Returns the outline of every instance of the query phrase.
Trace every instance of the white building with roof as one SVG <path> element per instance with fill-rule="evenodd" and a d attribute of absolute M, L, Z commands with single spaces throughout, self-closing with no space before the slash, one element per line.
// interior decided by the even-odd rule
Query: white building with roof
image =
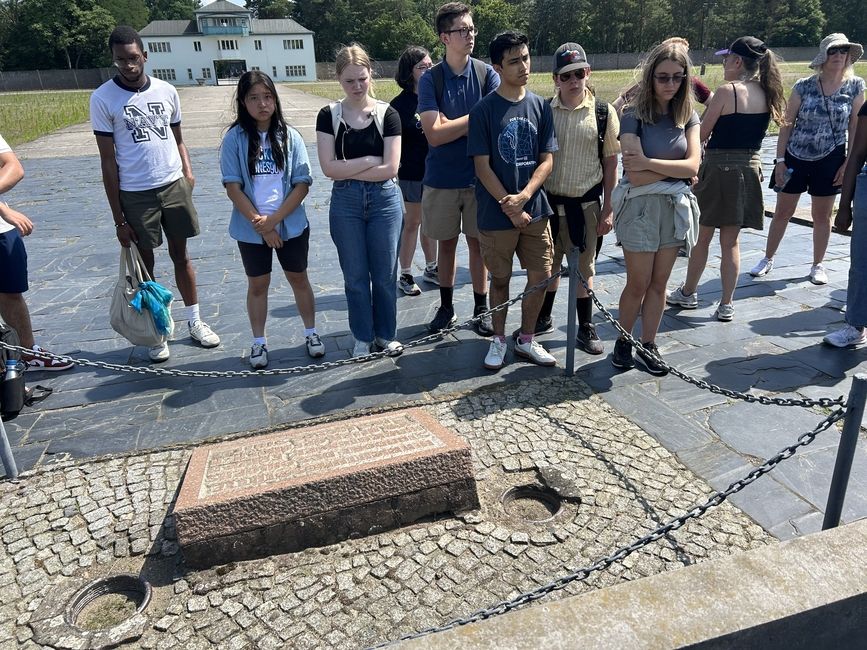
<path fill-rule="evenodd" d="M 316 69 L 313 32 L 290 19 L 253 19 L 250 10 L 225 0 L 218 0 L 195 11 L 195 20 L 154 20 L 139 32 L 148 55 L 147 73 L 176 85 L 216 84 L 221 80 L 235 80 L 245 71 L 257 69 L 267 73 L 274 81 L 316 81 Z"/>

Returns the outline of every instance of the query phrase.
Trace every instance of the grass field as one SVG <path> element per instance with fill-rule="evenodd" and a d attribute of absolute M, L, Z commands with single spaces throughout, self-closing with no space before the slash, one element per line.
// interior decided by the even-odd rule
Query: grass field
<path fill-rule="evenodd" d="M 25 92 L 0 94 L 0 132 L 13 148 L 19 144 L 33 140 L 57 129 L 87 121 L 89 117 L 89 103 L 90 91 L 72 91 L 68 92 Z"/>
<path fill-rule="evenodd" d="M 86 121 L 88 117 L 90 91 L 71 91 L 67 92 L 29 92 L 0 94 L 0 132 L 12 147 L 32 140 L 61 128 Z M 606 70 L 593 72 L 591 79 L 598 97 L 611 103 L 621 91 L 633 83 L 635 70 Z M 280 87 L 295 89 L 331 99 L 337 99 L 343 95 L 337 81 L 303 83 L 279 84 Z M 553 84 L 549 73 L 533 73 L 528 86 L 533 92 L 546 97 L 553 94 Z M 784 73 L 784 87 L 788 90 L 797 79 L 811 73 L 806 63 L 788 63 L 783 65 Z M 380 79 L 375 81 L 375 91 L 378 98 L 388 101 L 398 94 L 398 85 L 392 79 Z M 715 88 L 722 83 L 722 69 L 720 65 L 710 65 L 702 78 L 709 87 Z M 867 77 L 867 62 L 859 62 L 855 67 L 855 73 L 862 77 Z"/>

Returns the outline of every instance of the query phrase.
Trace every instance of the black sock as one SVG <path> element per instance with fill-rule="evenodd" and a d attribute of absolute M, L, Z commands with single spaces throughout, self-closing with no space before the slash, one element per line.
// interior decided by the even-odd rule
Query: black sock
<path fill-rule="evenodd" d="M 584 298 L 580 297 L 577 298 L 577 313 L 579 325 L 589 324 L 592 320 L 592 311 L 593 305 L 592 300 L 589 296 Z"/>
<path fill-rule="evenodd" d="M 453 309 L 453 287 L 444 287 L 440 287 L 441 306 L 442 306 L 448 309 Z"/>
<path fill-rule="evenodd" d="M 543 301 L 537 320 L 547 320 L 551 318 L 552 310 L 556 295 L 556 290 L 552 291 L 546 291 Z"/>
<path fill-rule="evenodd" d="M 473 291 L 474 302 L 474 306 L 477 308 L 482 307 L 487 308 L 487 293 L 480 293 Z"/>

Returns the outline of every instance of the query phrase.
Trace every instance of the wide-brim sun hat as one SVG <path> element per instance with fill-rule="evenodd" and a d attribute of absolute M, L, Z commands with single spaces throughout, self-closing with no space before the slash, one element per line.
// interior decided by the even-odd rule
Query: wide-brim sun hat
<path fill-rule="evenodd" d="M 855 62 L 863 56 L 864 49 L 862 45 L 858 43 L 850 42 L 844 33 L 833 33 L 822 39 L 819 48 L 819 52 L 810 64 L 810 68 L 817 68 L 823 65 L 827 61 L 828 57 L 827 53 L 828 49 L 836 47 L 849 47 L 849 65 Z"/>

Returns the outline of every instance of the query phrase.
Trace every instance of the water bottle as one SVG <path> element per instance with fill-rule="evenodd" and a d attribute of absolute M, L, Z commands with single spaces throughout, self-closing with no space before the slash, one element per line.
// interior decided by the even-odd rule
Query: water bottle
<path fill-rule="evenodd" d="M 0 388 L 0 403 L 3 415 L 13 417 L 18 414 L 24 405 L 25 391 L 24 364 L 17 360 L 7 359 L 2 384 Z"/>
<path fill-rule="evenodd" d="M 773 188 L 775 192 L 779 193 L 785 186 L 788 183 L 792 176 L 794 171 L 792 168 L 787 168 L 784 174 L 783 186 L 780 186 L 775 184 L 774 188 Z"/>

